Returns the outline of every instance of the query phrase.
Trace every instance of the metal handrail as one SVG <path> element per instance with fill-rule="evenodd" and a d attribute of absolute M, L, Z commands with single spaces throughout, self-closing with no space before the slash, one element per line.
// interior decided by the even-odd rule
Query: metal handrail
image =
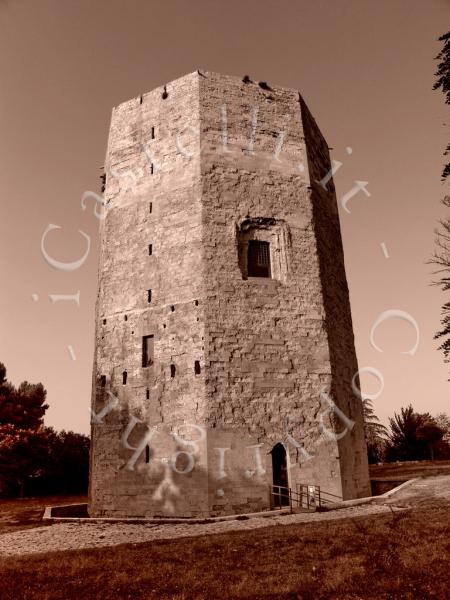
<path fill-rule="evenodd" d="M 314 509 L 315 510 L 320 509 L 322 503 L 321 490 L 320 486 L 309 484 L 297 484 L 297 495 L 299 498 L 299 506 L 310 510 Z"/>
<path fill-rule="evenodd" d="M 327 504 L 331 504 L 339 502 L 342 502 L 343 499 L 342 496 L 337 495 L 326 491 L 321 490 L 320 492 L 321 498 L 322 503 Z"/>
<path fill-rule="evenodd" d="M 274 485 L 269 486 L 270 490 L 271 498 L 271 506 L 273 500 L 273 505 L 281 510 L 283 506 L 286 506 L 286 504 L 283 504 L 283 499 L 287 499 L 287 504 L 292 510 L 292 498 L 291 496 L 292 492 L 290 488 L 284 486 Z M 276 499 L 279 502 L 275 502 Z"/>
<path fill-rule="evenodd" d="M 322 490 L 321 493 L 323 495 L 330 496 L 337 499 L 337 501 L 342 501 L 342 496 L 336 495 L 329 492 L 326 492 Z"/>
<path fill-rule="evenodd" d="M 274 485 L 269 485 L 270 493 L 270 507 L 282 510 L 281 509 L 289 507 L 291 512 L 293 512 L 294 507 L 300 508 L 304 508 L 308 510 L 319 510 L 325 505 L 331 505 L 344 499 L 341 496 L 322 490 L 320 486 L 309 484 L 303 484 L 297 483 L 297 490 L 295 491 L 286 486 Z"/>
<path fill-rule="evenodd" d="M 313 486 L 305 484 L 298 484 L 300 491 L 293 491 L 290 487 L 275 485 L 270 485 L 271 505 L 272 506 L 281 510 L 285 506 L 289 506 L 291 512 L 293 512 L 294 505 L 299 508 L 305 508 L 309 510 L 316 510 L 321 507 L 322 500 L 321 495 L 321 491 L 319 486 Z M 314 495 L 312 498 L 310 493 L 311 487 L 314 487 Z M 283 500 L 288 500 L 284 504 Z"/>

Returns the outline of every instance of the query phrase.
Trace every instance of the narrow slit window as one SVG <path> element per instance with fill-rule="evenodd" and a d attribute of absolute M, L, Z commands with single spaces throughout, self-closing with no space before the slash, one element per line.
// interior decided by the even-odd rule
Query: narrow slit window
<path fill-rule="evenodd" d="M 152 255 L 152 244 L 149 244 L 148 247 L 148 254 L 151 255 Z"/>
<path fill-rule="evenodd" d="M 106 376 L 104 375 L 102 375 L 100 379 L 101 387 L 105 387 L 106 385 Z"/>
<path fill-rule="evenodd" d="M 149 213 L 152 213 L 152 202 L 149 202 Z"/>
<path fill-rule="evenodd" d="M 270 244 L 267 242 L 256 240 L 249 240 L 248 247 L 248 277 L 262 277 L 271 278 L 270 252 Z"/>
<path fill-rule="evenodd" d="M 175 365 L 173 364 L 171 364 L 170 367 L 170 372 L 171 378 L 174 378 L 175 377 L 176 369 Z"/>
<path fill-rule="evenodd" d="M 150 391 L 147 387 L 146 392 L 146 399 L 149 400 L 150 398 Z"/>
<path fill-rule="evenodd" d="M 153 365 L 154 361 L 154 335 L 147 335 L 142 338 L 142 367 L 144 368 Z"/>
<path fill-rule="evenodd" d="M 151 303 L 152 299 L 152 290 L 150 289 L 148 290 L 147 291 L 147 299 L 148 303 Z"/>
<path fill-rule="evenodd" d="M 123 385 L 126 385 L 127 383 L 127 371 L 123 371 L 122 376 L 123 381 Z"/>
<path fill-rule="evenodd" d="M 201 373 L 200 361 L 196 360 L 194 363 L 194 371 L 196 375 L 197 375 Z"/>
<path fill-rule="evenodd" d="M 154 174 L 154 165 L 152 162 L 150 165 L 150 173 L 153 174 Z"/>
<path fill-rule="evenodd" d="M 155 128 L 153 125 L 151 128 L 151 139 L 155 139 Z"/>
<path fill-rule="evenodd" d="M 145 451 L 145 463 L 147 463 L 147 465 L 150 461 L 150 447 L 147 445 L 146 444 Z"/>

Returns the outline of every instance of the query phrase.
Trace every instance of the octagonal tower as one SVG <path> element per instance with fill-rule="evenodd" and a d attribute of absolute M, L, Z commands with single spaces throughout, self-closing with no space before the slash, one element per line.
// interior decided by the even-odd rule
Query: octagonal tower
<path fill-rule="evenodd" d="M 113 110 L 105 169 L 105 213 L 102 218 L 92 409 L 92 443 L 89 509 L 91 516 L 140 517 L 163 515 L 190 517 L 247 512 L 271 507 L 274 484 L 296 491 L 300 484 L 312 484 L 342 499 L 370 495 L 361 401 L 352 394 L 351 382 L 358 369 L 356 357 L 337 206 L 327 145 L 299 92 L 212 73 L 198 71 L 122 104 Z"/>

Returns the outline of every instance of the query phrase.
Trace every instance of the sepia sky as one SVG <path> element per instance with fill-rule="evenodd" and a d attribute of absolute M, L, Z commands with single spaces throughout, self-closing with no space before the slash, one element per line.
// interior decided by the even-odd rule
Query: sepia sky
<path fill-rule="evenodd" d="M 359 365 L 379 370 L 384 378 L 384 390 L 373 404 L 382 421 L 410 402 L 417 411 L 450 412 L 450 365 L 444 363 L 433 335 L 440 326 L 440 309 L 446 298 L 438 288 L 430 286 L 432 266 L 424 264 L 432 253 L 436 220 L 445 215 L 438 201 L 449 191 L 440 181 L 444 149 L 449 140 L 449 118 L 442 93 L 432 90 L 439 36 L 449 27 L 450 5 L 449 0 L 188 0 L 1 0 L 0 5 L 0 273 L 0 357 L 13 383 L 42 381 L 48 392 L 47 425 L 88 432 L 98 251 L 98 224 L 91 201 L 83 212 L 80 199 L 85 190 L 100 191 L 100 167 L 104 163 L 111 107 L 199 68 L 234 75 L 248 74 L 254 79 L 300 90 L 332 149 L 332 158 L 344 163 L 334 178 L 339 199 L 360 180 L 368 182 L 369 198 L 361 192 L 348 201 L 349 214 L 339 208 Z M 50 223 L 62 227 L 50 233 L 45 247 L 59 261 L 78 261 L 87 247 L 80 230 L 92 238 L 89 254 L 81 268 L 68 272 L 50 267 L 41 255 L 41 238 Z M 389 319 L 376 328 L 375 340 L 382 353 L 370 345 L 370 330 L 381 312 L 394 309 L 408 313 L 417 323 L 421 337 L 415 355 L 405 354 L 416 342 L 415 329 L 405 320 Z M 370 374 L 362 376 L 364 392 L 374 393 L 380 385 Z M 66 300 L 52 301 L 48 296 L 79 293 L 80 302 Z"/>

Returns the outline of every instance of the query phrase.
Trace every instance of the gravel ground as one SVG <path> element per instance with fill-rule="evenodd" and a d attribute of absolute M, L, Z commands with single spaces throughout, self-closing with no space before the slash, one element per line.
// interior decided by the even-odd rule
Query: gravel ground
<path fill-rule="evenodd" d="M 0 556 L 13 556 L 78 549 L 105 547 L 129 543 L 137 544 L 157 540 L 206 535 L 234 531 L 240 531 L 276 525 L 280 526 L 319 521 L 340 520 L 346 518 L 374 515 L 390 512 L 390 507 L 379 505 L 364 505 L 322 513 L 305 513 L 251 518 L 247 520 L 238 520 L 201 524 L 163 524 L 91 523 L 62 523 L 0 535 Z"/>

